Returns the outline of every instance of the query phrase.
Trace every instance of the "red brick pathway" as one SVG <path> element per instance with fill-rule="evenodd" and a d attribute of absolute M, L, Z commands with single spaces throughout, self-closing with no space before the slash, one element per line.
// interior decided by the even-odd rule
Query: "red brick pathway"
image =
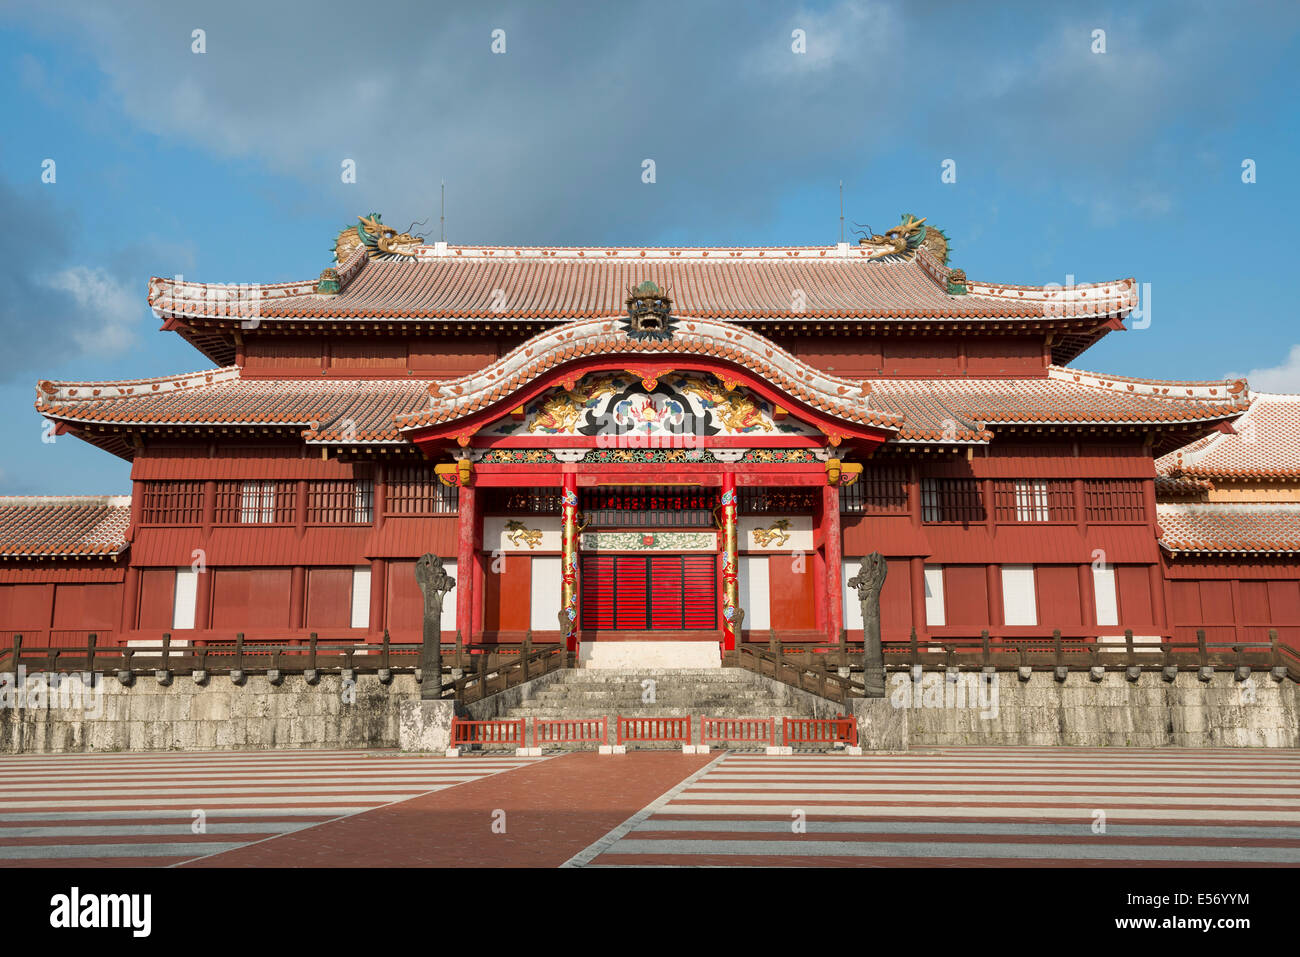
<path fill-rule="evenodd" d="M 249 867 L 384 867 L 471 866 L 556 867 L 603 836 L 708 763 L 713 758 L 668 752 L 638 752 L 616 757 L 583 752 L 550 759 L 353 816 L 189 862 L 186 866 Z M 493 832 L 494 810 L 505 811 L 505 833 Z"/>

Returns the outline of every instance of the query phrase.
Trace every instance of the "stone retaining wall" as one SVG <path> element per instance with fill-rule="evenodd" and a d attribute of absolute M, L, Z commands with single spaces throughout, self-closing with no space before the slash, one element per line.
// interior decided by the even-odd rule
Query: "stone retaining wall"
<path fill-rule="evenodd" d="M 1155 673 L 1143 673 L 1132 683 L 1123 674 L 1107 672 L 1095 683 L 1087 673 L 1071 672 L 1059 683 L 1050 672 L 1035 672 L 1024 682 L 1014 673 L 994 674 L 995 685 L 981 691 L 975 683 L 983 676 L 963 673 L 955 687 L 941 673 L 925 673 L 919 690 L 906 673 L 890 673 L 885 698 L 854 700 L 862 746 L 868 750 L 975 745 L 990 746 L 1013 745 L 1103 747 L 1300 747 L 1300 700 L 1296 683 L 1287 678 L 1275 682 L 1267 673 L 1255 672 L 1247 682 L 1238 682 L 1230 672 L 1216 672 L 1205 682 L 1192 672 L 1179 673 L 1171 683 Z"/>
<path fill-rule="evenodd" d="M 166 687 L 151 676 L 138 677 L 130 688 L 102 675 L 89 693 L 79 685 L 51 693 L 42 676 L 30 676 L 20 694 L 9 674 L 0 674 L 0 753 L 293 748 L 407 748 L 435 751 L 445 748 L 455 704 L 449 701 L 420 703 L 418 685 L 410 675 L 397 675 L 385 686 L 374 675 L 361 675 L 347 688 L 339 676 L 323 676 L 312 686 L 301 676 L 288 676 L 274 686 L 263 676 L 250 676 L 242 687 L 219 675 L 199 686 L 189 677 L 177 677 Z M 1046 672 L 1035 672 L 1024 682 L 1013 672 L 994 675 L 996 690 L 977 691 L 974 675 L 961 675 L 961 699 L 939 673 L 927 673 L 918 691 L 902 674 L 890 674 L 886 698 L 852 701 L 863 747 L 872 750 L 971 745 L 1253 747 L 1300 747 L 1300 699 L 1295 682 L 1256 672 L 1246 684 L 1221 671 L 1202 683 L 1194 673 L 1180 673 L 1171 684 L 1148 672 L 1132 683 L 1119 673 L 1107 673 L 1096 683 L 1085 673 L 1070 673 L 1062 683 Z M 559 675 L 554 673 L 471 706 L 466 715 L 480 720 L 495 717 Z M 823 702 L 826 716 L 844 709 Z"/>
<path fill-rule="evenodd" d="M 348 689 L 339 676 L 323 676 L 312 686 L 301 676 L 287 676 L 275 687 L 263 676 L 249 676 L 241 687 L 224 676 L 213 676 L 202 686 L 186 676 L 175 677 L 169 686 L 162 685 L 152 676 L 138 676 L 130 687 L 121 686 L 115 677 L 99 675 L 94 690 L 87 692 L 78 680 L 73 688 L 50 693 L 42 675 L 28 676 L 20 695 L 9 674 L 0 675 L 0 698 L 0 753 L 41 753 L 127 750 L 184 750 L 292 748 L 390 748 L 398 746 L 398 701 L 418 698 L 420 688 L 411 675 L 396 675 L 386 687 L 373 675 L 359 675 Z"/>

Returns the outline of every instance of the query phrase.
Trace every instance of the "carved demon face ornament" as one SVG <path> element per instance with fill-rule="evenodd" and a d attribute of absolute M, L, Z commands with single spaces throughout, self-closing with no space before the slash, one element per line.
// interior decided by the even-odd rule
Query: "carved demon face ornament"
<path fill-rule="evenodd" d="M 647 280 L 629 290 L 626 304 L 628 316 L 624 323 L 628 336 L 634 339 L 652 339 L 667 340 L 672 338 L 675 321 L 671 315 L 671 300 L 665 290 L 661 290 L 654 282 Z"/>

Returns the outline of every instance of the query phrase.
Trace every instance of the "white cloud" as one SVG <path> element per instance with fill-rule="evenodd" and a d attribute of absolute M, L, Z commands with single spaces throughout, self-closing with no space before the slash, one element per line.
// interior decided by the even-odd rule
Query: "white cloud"
<path fill-rule="evenodd" d="M 135 340 L 135 326 L 142 314 L 142 300 L 139 290 L 128 288 L 126 284 L 103 269 L 79 265 L 66 268 L 41 279 L 39 283 L 48 289 L 66 294 L 74 303 L 78 314 L 82 319 L 71 332 L 82 352 L 111 355 L 123 352 Z"/>
<path fill-rule="evenodd" d="M 1251 389 L 1260 392 L 1300 393 L 1300 345 L 1293 345 L 1283 363 L 1269 368 L 1252 369 L 1246 376 Z M 1228 378 L 1238 378 L 1238 374 L 1232 373 Z"/>

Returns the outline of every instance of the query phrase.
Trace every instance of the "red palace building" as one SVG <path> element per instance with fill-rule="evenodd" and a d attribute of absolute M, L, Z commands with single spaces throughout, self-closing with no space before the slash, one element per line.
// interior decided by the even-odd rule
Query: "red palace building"
<path fill-rule="evenodd" d="M 36 405 L 58 436 L 71 435 L 132 462 L 131 496 L 0 498 L 0 629 L 34 645 L 143 642 L 305 639 L 419 642 L 423 607 L 413 563 L 424 552 L 441 556 L 457 584 L 443 610 L 443 639 L 487 644 L 566 640 L 588 664 L 712 664 L 738 640 L 822 643 L 861 634 L 860 610 L 845 586 L 865 554 L 881 552 L 890 564 L 881 599 L 882 639 L 1027 638 L 1188 638 L 1203 626 L 1213 639 L 1259 640 L 1271 627 L 1300 645 L 1300 397 L 1251 395 L 1245 381 L 1157 382 L 1079 370 L 1072 364 L 1138 306 L 1133 279 L 1062 288 L 973 281 L 949 265 L 944 233 L 917 218 L 853 245 L 781 248 L 465 248 L 398 233 L 373 214 L 338 234 L 335 262 L 318 280 L 236 287 L 153 278 L 148 297 L 165 330 L 182 336 L 213 365 L 199 371 L 132 381 L 39 382 Z"/>

